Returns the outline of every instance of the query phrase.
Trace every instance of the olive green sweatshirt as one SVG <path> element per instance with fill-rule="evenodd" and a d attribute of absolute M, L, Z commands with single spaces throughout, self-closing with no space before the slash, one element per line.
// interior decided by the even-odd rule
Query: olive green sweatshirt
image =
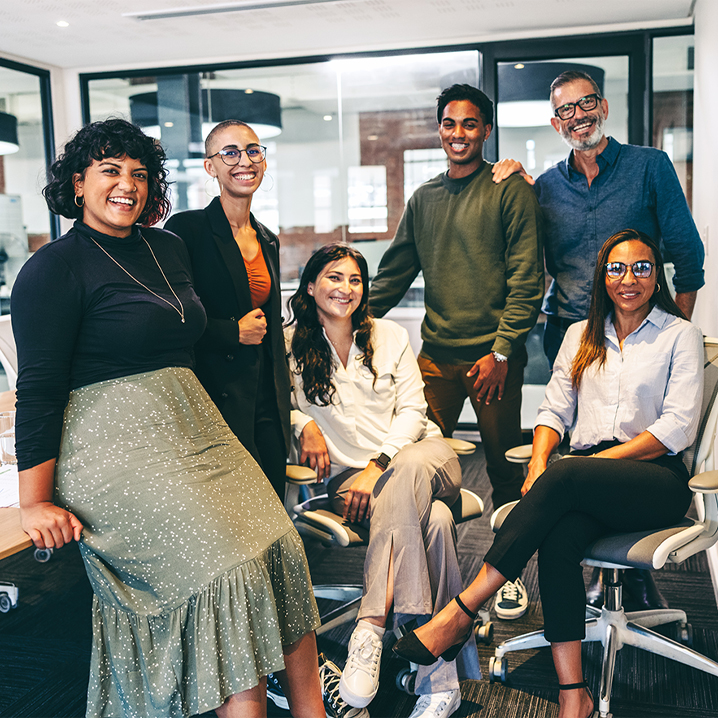
<path fill-rule="evenodd" d="M 526 338 L 537 319 L 544 291 L 542 217 L 533 189 L 517 174 L 496 185 L 492 180 L 491 165 L 486 161 L 469 177 L 453 180 L 445 173 L 421 185 L 409 200 L 394 240 L 384 255 L 370 289 L 370 306 L 374 315 L 380 317 L 400 301 L 419 272 L 424 272 L 426 314 L 422 325 L 423 353 L 436 362 L 456 364 L 473 362 L 492 351 L 517 358 L 523 357 Z"/>

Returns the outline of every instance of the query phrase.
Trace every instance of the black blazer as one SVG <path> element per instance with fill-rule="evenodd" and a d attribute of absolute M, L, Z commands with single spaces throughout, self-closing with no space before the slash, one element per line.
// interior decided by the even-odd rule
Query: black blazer
<path fill-rule="evenodd" d="M 222 414 L 226 422 L 241 442 L 246 443 L 254 436 L 254 412 L 259 376 L 259 346 L 239 344 L 238 320 L 252 310 L 249 282 L 244 262 L 219 199 L 215 198 L 205 209 L 178 213 L 167 221 L 165 228 L 180 236 L 186 244 L 190 255 L 194 277 L 194 288 L 207 312 L 207 329 L 195 348 L 197 376 Z M 264 307 L 268 326 L 264 341 L 272 358 L 277 405 L 287 452 L 290 444 L 290 380 L 284 345 L 279 270 L 279 240 L 274 234 L 250 215 L 271 279 L 270 299 Z"/>

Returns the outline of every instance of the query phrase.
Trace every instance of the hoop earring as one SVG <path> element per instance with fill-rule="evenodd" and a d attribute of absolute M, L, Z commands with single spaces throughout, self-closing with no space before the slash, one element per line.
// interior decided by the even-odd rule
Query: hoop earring
<path fill-rule="evenodd" d="M 221 195 L 221 186 L 219 186 L 219 195 L 213 191 L 214 187 L 213 180 L 218 179 L 215 175 L 214 177 L 210 177 L 205 180 L 204 187 L 205 194 L 209 197 L 213 198 Z M 208 189 L 208 181 L 210 184 L 210 189 Z M 219 180 L 217 183 L 219 184 Z"/>
<path fill-rule="evenodd" d="M 656 283 L 656 288 L 654 293 L 659 293 L 661 290 L 661 286 L 659 282 Z"/>
<path fill-rule="evenodd" d="M 74 197 L 74 201 L 75 205 L 79 208 L 83 208 L 84 206 L 84 196 L 80 196 L 76 195 Z M 82 200 L 82 203 L 78 202 L 78 198 Z"/>
<path fill-rule="evenodd" d="M 268 173 L 266 172 L 265 171 L 263 179 L 267 177 L 271 180 L 272 184 L 269 188 L 265 188 L 264 185 L 263 187 L 264 183 L 263 181 L 259 188 L 266 192 L 271 192 L 274 187 L 274 180 L 272 176 Z"/>

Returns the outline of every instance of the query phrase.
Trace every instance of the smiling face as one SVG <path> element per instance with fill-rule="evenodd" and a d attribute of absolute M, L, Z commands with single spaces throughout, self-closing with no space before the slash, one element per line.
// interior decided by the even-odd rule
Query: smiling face
<path fill-rule="evenodd" d="M 449 102 L 444 109 L 439 130 L 442 147 L 446 153 L 449 160 L 449 176 L 453 178 L 459 178 L 467 176 L 476 170 L 482 163 L 482 151 L 484 142 L 488 139 L 491 131 L 491 126 L 484 123 L 479 110 L 474 104 L 467 100 Z"/>
<path fill-rule="evenodd" d="M 622 278 L 613 279 L 607 276 L 605 278 L 606 291 L 614 306 L 615 313 L 635 317 L 642 321 L 649 313 L 651 308 L 650 300 L 656 290 L 656 270 L 654 266 L 650 276 L 646 278 L 636 278 L 633 273 L 631 267 L 635 262 L 644 261 L 655 264 L 655 258 L 650 248 L 642 242 L 637 240 L 630 240 L 617 245 L 609 253 L 608 262 L 620 262 L 628 266 L 626 272 Z"/>
<path fill-rule="evenodd" d="M 129 236 L 135 223 L 143 212 L 148 196 L 148 170 L 139 160 L 125 156 L 118 158 L 109 157 L 98 161 L 94 160 L 85 171 L 83 176 L 76 174 L 73 179 L 75 195 L 84 199 L 83 214 L 82 221 L 93 229 L 102 233 L 119 237 Z"/>
<path fill-rule="evenodd" d="M 214 154 L 221 150 L 236 149 L 244 150 L 252 146 L 259 146 L 260 140 L 251 128 L 241 125 L 231 125 L 220 131 L 212 140 L 212 145 L 208 149 L 208 154 L 216 156 L 204 160 L 204 166 L 209 175 L 218 179 L 222 194 L 233 197 L 251 197 L 261 184 L 266 168 L 266 161 L 259 163 L 252 163 L 248 158 L 246 152 L 242 152 L 239 163 L 231 167 L 226 165 L 219 155 Z"/>
<path fill-rule="evenodd" d="M 604 136 L 604 123 L 608 115 L 608 104 L 605 98 L 600 100 L 595 109 L 586 112 L 576 105 L 574 116 L 566 121 L 554 116 L 551 120 L 552 125 L 570 147 L 579 151 L 588 151 L 597 147 L 601 142 Z M 579 79 L 561 86 L 554 91 L 551 104 L 555 108 L 567 103 L 574 103 L 582 98 L 597 92 L 592 84 L 586 80 Z"/>
<path fill-rule="evenodd" d="M 307 286 L 307 293 L 314 298 L 320 321 L 323 325 L 326 321 L 350 319 L 352 314 L 359 306 L 361 302 L 364 288 L 361 274 L 358 264 L 351 256 L 331 262 L 322 269 L 314 282 L 310 282 Z"/>

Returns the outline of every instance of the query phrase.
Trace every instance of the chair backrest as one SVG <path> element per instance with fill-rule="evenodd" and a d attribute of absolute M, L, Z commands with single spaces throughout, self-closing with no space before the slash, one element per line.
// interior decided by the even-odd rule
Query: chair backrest
<path fill-rule="evenodd" d="M 18 364 L 16 347 L 11 324 L 11 317 L 8 315 L 0 316 L 0 361 L 7 376 L 9 389 L 15 389 L 16 385 Z"/>
<path fill-rule="evenodd" d="M 714 469 L 715 460 L 714 455 L 714 447 L 716 431 L 718 424 L 718 403 L 716 399 L 718 395 L 718 339 L 704 337 L 704 389 L 701 410 L 701 417 L 697 435 L 693 445 L 684 451 L 683 460 L 691 476 L 702 470 L 706 471 Z"/>

